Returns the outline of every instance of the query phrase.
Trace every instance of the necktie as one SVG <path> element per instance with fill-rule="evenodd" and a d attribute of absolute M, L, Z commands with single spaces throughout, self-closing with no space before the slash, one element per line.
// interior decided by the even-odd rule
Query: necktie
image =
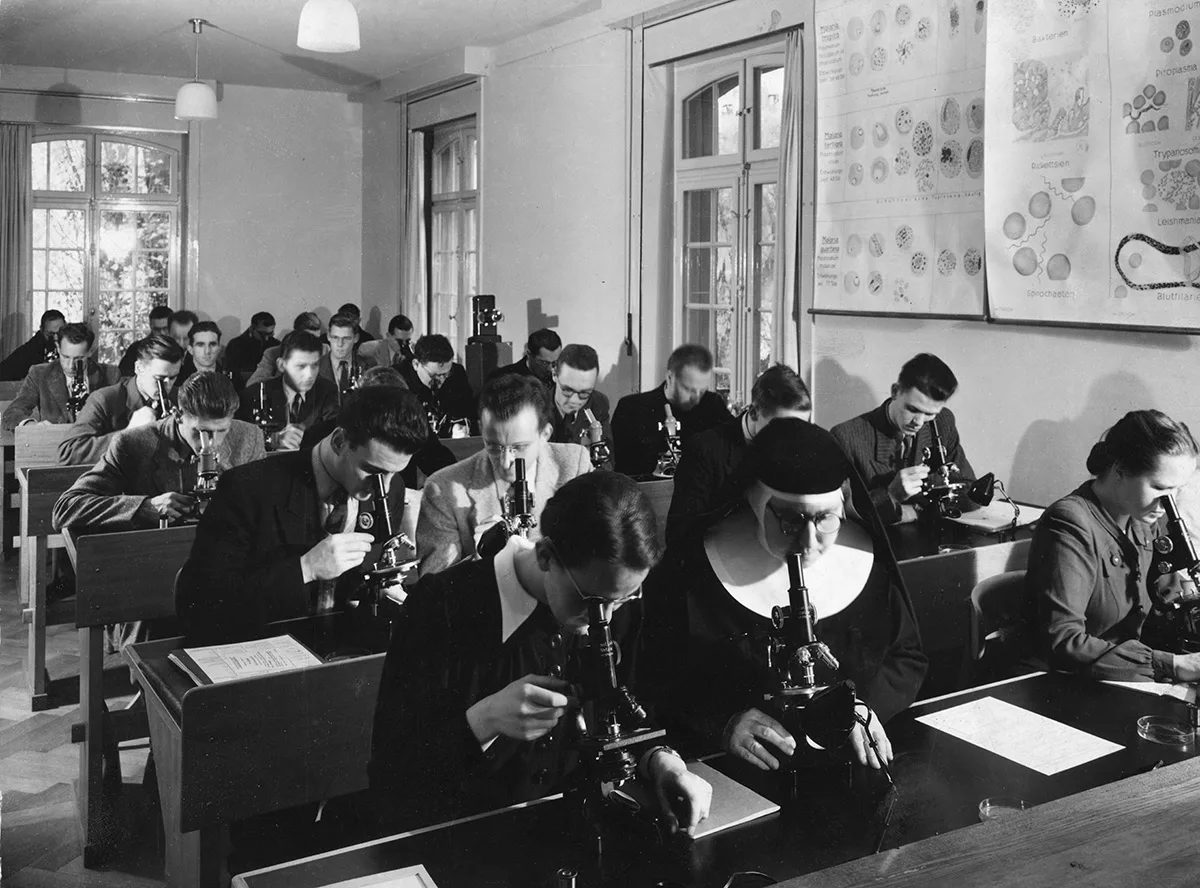
<path fill-rule="evenodd" d="M 348 511 L 348 499 L 345 491 L 339 489 L 327 503 L 331 508 L 323 523 L 323 530 L 330 535 L 344 532 Z M 336 593 L 337 579 L 319 581 L 315 609 L 315 613 L 324 613 L 334 609 L 336 602 Z"/>
<path fill-rule="evenodd" d="M 904 468 L 908 466 L 911 457 L 913 441 L 913 436 L 906 435 L 901 437 L 897 449 L 897 468 Z"/>
<path fill-rule="evenodd" d="M 289 423 L 298 423 L 300 419 L 300 415 L 303 407 L 303 400 L 301 394 L 297 393 L 292 400 L 291 407 L 289 413 Z"/>
<path fill-rule="evenodd" d="M 348 365 L 346 361 L 339 361 L 339 373 L 338 377 L 339 381 L 339 390 L 343 393 L 349 390 L 349 378 Z"/>

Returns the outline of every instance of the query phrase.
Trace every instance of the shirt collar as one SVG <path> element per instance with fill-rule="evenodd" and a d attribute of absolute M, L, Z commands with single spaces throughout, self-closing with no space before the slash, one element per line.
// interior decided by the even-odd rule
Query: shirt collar
<path fill-rule="evenodd" d="M 524 623 L 535 611 L 539 602 L 525 590 L 518 578 L 515 566 L 515 555 L 520 550 L 533 548 L 534 543 L 514 534 L 509 539 L 506 545 L 494 558 L 494 568 L 500 601 L 501 619 L 501 643 L 505 643 Z"/>
<path fill-rule="evenodd" d="M 335 459 L 329 436 L 323 439 L 313 448 L 311 458 L 313 471 L 316 482 L 318 497 L 321 503 L 329 502 L 337 494 L 342 491 L 341 485 L 335 480 L 328 467 Z"/>
<path fill-rule="evenodd" d="M 285 395 L 285 404 L 289 407 L 296 396 L 300 395 L 302 403 L 305 399 L 305 395 L 292 389 L 286 382 L 286 377 L 282 377 L 282 388 Z"/>

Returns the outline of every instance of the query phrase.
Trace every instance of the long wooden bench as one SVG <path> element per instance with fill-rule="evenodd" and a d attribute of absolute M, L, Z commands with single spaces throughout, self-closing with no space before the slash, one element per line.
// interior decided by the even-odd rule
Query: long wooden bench
<path fill-rule="evenodd" d="M 19 473 L 23 468 L 59 465 L 58 450 L 70 427 L 67 423 L 47 426 L 24 426 L 15 430 L 13 439 L 14 447 L 13 467 L 19 483 Z M 30 573 L 30 558 L 23 550 L 20 556 L 20 594 L 22 603 L 29 603 L 33 578 Z M 47 546 L 52 549 L 61 548 L 61 538 L 56 537 Z M 23 533 L 18 527 L 18 547 L 24 547 Z M 20 494 L 18 489 L 18 509 Z"/>
<path fill-rule="evenodd" d="M 103 745 L 106 723 L 114 742 L 149 736 L 145 710 L 107 712 L 103 693 L 104 627 L 112 623 L 171 618 L 175 615 L 174 578 L 190 553 L 196 530 L 194 525 L 175 528 L 78 535 L 68 529 L 64 534 L 66 547 L 76 572 L 75 622 L 79 632 L 80 660 L 80 722 L 72 728 L 72 741 L 82 743 L 77 800 L 79 821 L 84 842 L 84 866 L 99 862 L 107 848 L 102 847 L 99 830 L 103 797 Z"/>

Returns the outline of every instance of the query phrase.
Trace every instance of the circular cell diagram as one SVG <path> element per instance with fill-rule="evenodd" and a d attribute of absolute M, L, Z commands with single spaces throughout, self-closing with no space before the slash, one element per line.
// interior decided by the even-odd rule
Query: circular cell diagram
<path fill-rule="evenodd" d="M 1006 237 L 1013 240 L 1018 240 L 1023 237 L 1027 229 L 1027 224 L 1023 215 L 1018 212 L 1013 212 L 1008 215 L 1003 224 L 1002 229 Z"/>
<path fill-rule="evenodd" d="M 1060 252 L 1050 257 L 1047 263 L 1047 274 L 1050 279 L 1056 281 L 1062 281 L 1069 278 L 1071 271 L 1071 266 L 1069 258 Z"/>
<path fill-rule="evenodd" d="M 1028 209 L 1031 216 L 1037 219 L 1043 219 L 1050 215 L 1051 209 L 1051 199 L 1049 194 L 1043 191 L 1039 191 L 1032 196 L 1030 200 Z"/>
<path fill-rule="evenodd" d="M 1076 200 L 1073 204 L 1071 210 L 1071 216 L 1076 225 L 1082 226 L 1087 224 L 1094 218 L 1096 207 L 1094 198 L 1090 196 L 1085 196 Z"/>
<path fill-rule="evenodd" d="M 1029 247 L 1022 247 L 1015 254 L 1013 258 L 1013 264 L 1016 271 L 1023 276 L 1029 276 L 1035 273 L 1038 267 L 1038 260 L 1035 251 Z"/>
<path fill-rule="evenodd" d="M 913 228 L 905 223 L 897 228 L 895 238 L 897 247 L 902 250 L 908 250 L 912 245 L 914 237 Z"/>
<path fill-rule="evenodd" d="M 846 292 L 852 294 L 857 292 L 861 283 L 859 274 L 854 271 L 849 271 L 844 277 L 844 285 Z"/>
<path fill-rule="evenodd" d="M 847 174 L 848 181 L 851 186 L 857 186 L 862 183 L 863 175 L 863 167 L 861 163 L 852 163 Z"/>
<path fill-rule="evenodd" d="M 887 50 L 881 46 L 877 46 L 872 50 L 871 57 L 871 66 L 874 71 L 882 71 L 886 64 L 887 60 Z"/>
<path fill-rule="evenodd" d="M 977 134 L 981 132 L 984 126 L 985 120 L 985 109 L 983 97 L 978 97 L 971 100 L 967 107 L 966 115 L 967 125 L 970 132 Z"/>
<path fill-rule="evenodd" d="M 851 149 L 857 150 L 861 148 L 865 141 L 865 132 L 863 126 L 858 125 L 851 127 L 850 138 Z"/>
<path fill-rule="evenodd" d="M 963 160 L 963 153 L 960 143 L 954 139 L 948 139 L 943 146 L 941 154 L 941 173 L 949 178 L 955 178 L 962 172 Z"/>
<path fill-rule="evenodd" d="M 885 248 L 884 239 L 882 235 L 878 233 L 873 233 L 868 240 L 868 251 L 870 255 L 877 258 L 882 256 Z"/>
<path fill-rule="evenodd" d="M 861 74 L 865 65 L 865 57 L 860 53 L 856 52 L 851 55 L 849 62 L 849 71 L 852 76 L 857 76 Z"/>
<path fill-rule="evenodd" d="M 853 233 L 847 238 L 846 245 L 846 252 L 849 257 L 853 258 L 859 256 L 862 250 L 862 239 L 858 234 Z"/>
<path fill-rule="evenodd" d="M 889 165 L 886 159 L 882 157 L 878 157 L 871 163 L 870 173 L 872 180 L 875 184 L 881 184 L 888 178 L 889 172 Z"/>
<path fill-rule="evenodd" d="M 907 106 L 903 106 L 896 111 L 894 121 L 895 127 L 898 133 L 902 135 L 906 135 L 911 132 L 914 122 L 912 112 Z"/>
<path fill-rule="evenodd" d="M 982 255 L 979 249 L 972 247 L 964 251 L 963 260 L 963 267 L 965 272 L 970 276 L 974 276 L 978 275 L 982 268 Z"/>
<path fill-rule="evenodd" d="M 886 29 L 887 23 L 887 14 L 882 10 L 878 10 L 871 16 L 871 29 L 874 34 L 879 35 Z"/>
<path fill-rule="evenodd" d="M 862 37 L 864 30 L 864 25 L 863 20 L 859 17 L 855 16 L 850 19 L 847 25 L 847 36 L 852 40 L 857 40 Z"/>
<path fill-rule="evenodd" d="M 947 249 L 943 249 L 939 254 L 937 262 L 937 270 L 942 276 L 947 276 L 953 273 L 957 267 L 957 257 L 953 252 Z"/>
<path fill-rule="evenodd" d="M 969 177 L 976 178 L 982 174 L 984 167 L 984 141 L 980 138 L 973 139 L 968 147 L 966 155 L 966 166 Z"/>
<path fill-rule="evenodd" d="M 907 25 L 911 19 L 911 8 L 906 4 L 901 3 L 896 9 L 895 14 L 895 21 L 898 26 L 903 27 Z"/>
<path fill-rule="evenodd" d="M 914 128 L 912 139 L 913 151 L 918 156 L 923 157 L 929 154 L 933 146 L 933 134 L 931 125 L 926 121 L 922 120 L 917 122 Z"/>
<path fill-rule="evenodd" d="M 922 158 L 917 165 L 914 174 L 916 180 L 919 193 L 927 193 L 933 190 L 935 186 L 934 164 L 932 158 Z"/>
<path fill-rule="evenodd" d="M 882 275 L 878 272 L 872 272 L 868 281 L 868 290 L 871 295 L 877 295 L 883 289 L 883 282 Z"/>
<path fill-rule="evenodd" d="M 959 104 L 955 98 L 951 97 L 944 100 L 940 113 L 940 122 L 943 132 L 947 135 L 953 136 L 957 133 L 960 126 L 961 116 Z"/>
<path fill-rule="evenodd" d="M 915 252 L 910 261 L 910 266 L 913 273 L 918 276 L 923 275 L 927 268 L 928 263 L 928 259 L 925 253 L 921 252 Z"/>
<path fill-rule="evenodd" d="M 905 148 L 900 148 L 894 160 L 894 169 L 898 175 L 907 175 L 911 169 L 912 163 L 911 153 Z"/>

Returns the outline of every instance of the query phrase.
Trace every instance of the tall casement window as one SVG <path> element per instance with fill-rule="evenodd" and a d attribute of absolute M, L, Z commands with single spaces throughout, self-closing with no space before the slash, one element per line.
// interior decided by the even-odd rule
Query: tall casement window
<path fill-rule="evenodd" d="M 715 358 L 714 387 L 732 402 L 747 403 L 754 378 L 770 364 L 775 333 L 776 205 L 783 84 L 783 48 L 772 46 L 747 53 L 706 58 L 675 66 L 675 92 L 674 297 L 679 341 L 707 344 Z"/>
<path fill-rule="evenodd" d="M 478 256 L 479 231 L 478 208 L 479 180 L 479 158 L 476 122 L 474 117 L 440 125 L 432 129 L 429 161 L 430 257 L 429 315 L 431 332 L 445 334 L 461 358 L 471 331 L 471 296 L 477 294 L 479 285 Z"/>
<path fill-rule="evenodd" d="M 153 305 L 178 305 L 180 286 L 181 151 L 178 137 L 165 136 L 162 142 L 105 133 L 57 133 L 37 136 L 33 144 L 32 295 L 31 315 L 35 323 L 45 309 L 58 308 L 69 321 L 87 321 L 98 334 L 98 360 L 116 364 L 131 341 L 148 333 L 146 316 Z"/>

